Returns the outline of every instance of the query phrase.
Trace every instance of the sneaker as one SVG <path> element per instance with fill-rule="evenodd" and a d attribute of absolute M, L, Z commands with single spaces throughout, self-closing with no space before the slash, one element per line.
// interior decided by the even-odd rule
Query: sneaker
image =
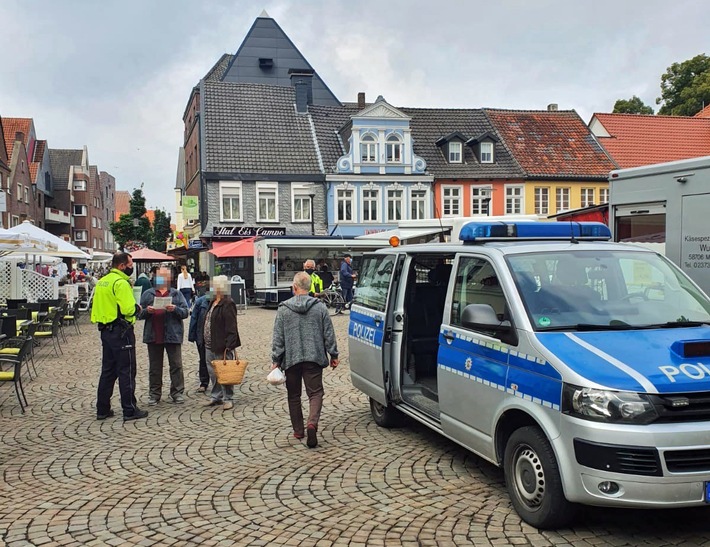
<path fill-rule="evenodd" d="M 223 405 L 223 410 L 231 410 L 233 407 L 233 402 L 231 401 L 225 401 Z"/>
<path fill-rule="evenodd" d="M 148 412 L 143 410 L 137 409 L 136 409 L 134 414 L 129 416 L 124 415 L 123 420 L 125 421 L 123 422 L 136 420 L 145 418 L 148 416 Z"/>
<path fill-rule="evenodd" d="M 177 395 L 173 397 L 173 403 L 178 404 L 184 404 L 185 400 L 183 395 Z"/>
<path fill-rule="evenodd" d="M 154 406 L 158 404 L 159 403 L 159 399 L 153 397 L 149 397 L 147 404 L 150 406 Z"/>
<path fill-rule="evenodd" d="M 210 400 L 207 404 L 203 405 L 207 407 L 217 406 L 222 404 L 222 401 L 212 399 L 214 400 Z"/>
<path fill-rule="evenodd" d="M 111 418 L 115 416 L 115 412 L 113 410 L 109 410 L 108 413 L 104 414 L 97 414 L 97 415 L 96 419 L 101 421 L 107 419 L 107 418 Z"/>
<path fill-rule="evenodd" d="M 309 448 L 313 448 L 317 447 L 318 443 L 317 436 L 317 432 L 316 428 L 313 424 L 309 424 L 307 428 L 307 443 L 306 443 Z"/>

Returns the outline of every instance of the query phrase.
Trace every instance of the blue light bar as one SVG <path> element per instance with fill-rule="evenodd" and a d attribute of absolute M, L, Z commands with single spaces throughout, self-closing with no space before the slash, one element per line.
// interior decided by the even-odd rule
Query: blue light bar
<path fill-rule="evenodd" d="M 502 221 L 486 222 L 471 221 L 463 226 L 458 238 L 465 243 L 471 243 L 488 241 L 515 240 L 607 240 L 611 239 L 611 232 L 605 224 L 598 222 L 575 222 L 571 221 L 557 222 L 506 222 Z"/>

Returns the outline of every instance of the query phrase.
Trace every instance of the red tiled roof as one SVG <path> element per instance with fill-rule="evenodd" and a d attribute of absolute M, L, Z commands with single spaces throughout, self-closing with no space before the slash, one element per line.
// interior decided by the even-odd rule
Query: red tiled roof
<path fill-rule="evenodd" d="M 710 155 L 710 119 L 701 117 L 660 116 L 648 115 L 595 113 L 592 120 L 596 119 L 604 128 L 610 136 L 608 137 L 599 136 L 598 139 L 620 167 L 627 168 Z"/>
<path fill-rule="evenodd" d="M 588 128 L 575 111 L 514 111 L 485 109 L 488 116 L 516 160 L 529 177 L 579 178 L 595 178 L 606 179 L 610 171 L 616 168 L 601 146 L 596 141 Z"/>
<path fill-rule="evenodd" d="M 115 221 L 119 221 L 121 214 L 128 214 L 130 211 L 130 204 L 131 194 L 127 191 L 116 191 L 114 196 L 115 200 Z"/>
<path fill-rule="evenodd" d="M 708 105 L 702 110 L 694 115 L 694 117 L 699 118 L 710 118 L 710 105 Z"/>
<path fill-rule="evenodd" d="M 3 122 L 2 122 L 5 144 L 8 157 L 8 161 L 11 158 L 15 140 L 15 136 L 17 132 L 22 132 L 25 137 L 25 144 L 30 131 L 31 123 L 32 120 L 28 118 L 9 118 L 3 117 Z"/>

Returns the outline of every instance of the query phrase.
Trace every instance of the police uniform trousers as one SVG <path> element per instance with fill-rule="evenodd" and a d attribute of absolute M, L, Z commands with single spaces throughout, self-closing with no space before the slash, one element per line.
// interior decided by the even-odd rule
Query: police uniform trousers
<path fill-rule="evenodd" d="M 99 381 L 97 397 L 97 415 L 107 415 L 111 408 L 111 400 L 116 380 L 118 380 L 121 403 L 124 417 L 134 416 L 137 409 L 135 394 L 136 360 L 135 345 L 136 341 L 133 326 L 123 331 L 118 325 L 105 327 L 101 332 L 101 337 L 103 350 L 101 375 Z"/>

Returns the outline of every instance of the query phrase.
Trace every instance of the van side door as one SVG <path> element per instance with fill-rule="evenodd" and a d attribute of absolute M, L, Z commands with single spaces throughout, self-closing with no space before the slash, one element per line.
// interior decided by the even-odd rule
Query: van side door
<path fill-rule="evenodd" d="M 397 254 L 364 254 L 358 277 L 357 292 L 351 308 L 348 333 L 349 337 L 349 354 L 352 384 L 358 389 L 381 404 L 388 405 L 387 396 L 390 375 L 392 310 L 394 306 L 399 275 Z"/>
<path fill-rule="evenodd" d="M 499 276 L 492 262 L 486 257 L 460 255 L 456 261 L 447 305 L 439 339 L 438 367 L 437 374 L 442 431 L 493 462 L 491 425 L 495 411 L 506 392 L 510 345 L 502 342 L 496 332 L 477 331 L 466 328 L 462 325 L 462 312 L 468 304 L 486 304 L 492 307 L 499 320 L 511 324 L 510 312 Z"/>

